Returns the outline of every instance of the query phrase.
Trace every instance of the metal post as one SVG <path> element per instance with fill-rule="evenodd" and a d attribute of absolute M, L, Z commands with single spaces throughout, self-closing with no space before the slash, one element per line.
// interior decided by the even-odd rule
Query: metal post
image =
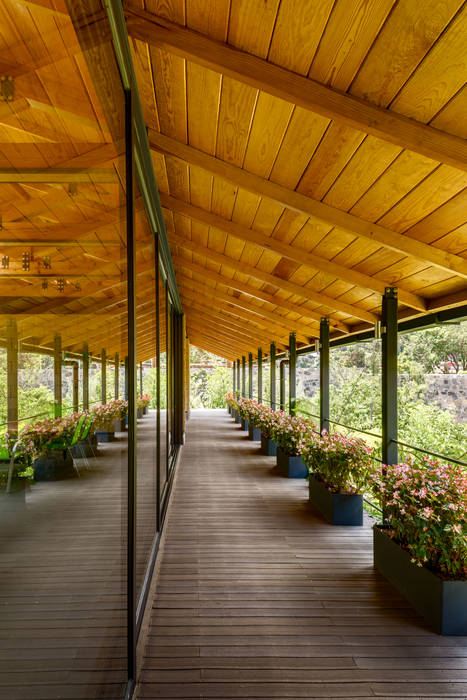
<path fill-rule="evenodd" d="M 240 362 L 241 362 L 239 358 L 237 360 L 237 399 L 240 395 L 241 387 L 241 381 Z"/>
<path fill-rule="evenodd" d="M 397 385 L 398 379 L 397 356 L 398 334 L 397 324 L 398 306 L 397 288 L 388 287 L 385 291 L 382 302 L 382 463 L 390 465 L 398 462 L 398 447 L 397 443 L 398 431 L 398 398 Z"/>
<path fill-rule="evenodd" d="M 85 411 L 89 410 L 89 359 L 88 344 L 84 342 L 83 346 L 82 357 L 83 381 L 83 385 L 82 389 L 83 397 L 83 410 Z"/>
<path fill-rule="evenodd" d="M 60 334 L 55 334 L 54 339 L 54 417 L 57 418 L 62 416 L 62 342 Z"/>
<path fill-rule="evenodd" d="M 248 361 L 248 396 L 251 400 L 253 397 L 253 356 L 251 352 L 249 352 Z"/>
<path fill-rule="evenodd" d="M 329 432 L 330 403 L 329 398 L 329 318 L 322 318 L 320 324 L 320 432 L 324 430 Z"/>
<path fill-rule="evenodd" d="M 279 365 L 280 373 L 280 409 L 285 411 L 285 405 L 286 383 L 285 366 L 289 361 L 285 359 L 280 361 Z"/>
<path fill-rule="evenodd" d="M 233 391 L 233 395 L 235 398 L 236 390 L 236 365 L 234 360 L 232 367 L 232 381 Z"/>
<path fill-rule="evenodd" d="M 127 402 L 129 398 L 129 391 L 128 370 L 128 357 L 127 355 L 124 359 L 124 397 Z"/>
<path fill-rule="evenodd" d="M 175 313 L 173 317 L 173 361 L 174 383 L 174 394 L 173 398 L 174 404 L 174 419 L 173 434 L 174 444 L 179 445 L 183 444 L 183 414 L 184 410 L 183 399 L 183 343 L 184 336 L 183 331 L 183 314 Z"/>
<path fill-rule="evenodd" d="M 142 362 L 140 362 L 139 369 L 140 388 L 140 395 L 142 398 L 143 392 L 143 366 Z"/>
<path fill-rule="evenodd" d="M 107 379 L 106 375 L 107 365 L 106 351 L 104 347 L 101 351 L 101 404 L 105 404 L 107 400 Z"/>
<path fill-rule="evenodd" d="M 7 325 L 7 430 L 10 437 L 14 438 L 18 432 L 18 349 L 19 351 L 18 342 L 17 323 L 15 318 L 9 318 Z"/>
<path fill-rule="evenodd" d="M 262 348 L 258 348 L 257 363 L 257 369 L 258 375 L 257 373 L 258 395 L 258 403 L 262 403 L 263 394 L 262 371 Z"/>
<path fill-rule="evenodd" d="M 78 413 L 79 409 L 79 365 L 77 361 L 72 363 L 73 381 L 73 411 Z"/>
<path fill-rule="evenodd" d="M 270 402 L 271 408 L 275 409 L 276 405 L 276 346 L 274 342 L 270 342 Z"/>
<path fill-rule="evenodd" d="M 241 386 L 241 396 L 244 397 L 246 396 L 246 360 L 245 356 L 242 356 L 242 365 Z"/>
<path fill-rule="evenodd" d="M 136 392 L 137 388 L 136 367 L 137 356 L 136 339 L 136 292 L 135 288 L 136 270 L 136 246 L 134 226 L 134 174 L 133 170 L 134 146 L 133 115 L 133 97 L 131 89 L 125 89 L 125 167 L 126 201 L 127 285 L 128 323 L 128 354 L 126 368 L 128 402 L 128 484 L 127 549 L 127 636 L 128 678 L 136 681 L 136 645 L 137 641 L 136 630 L 136 429 Z"/>
<path fill-rule="evenodd" d="M 160 419 L 161 415 L 160 410 L 160 376 L 161 372 L 160 353 L 160 336 L 161 332 L 160 323 L 160 279 L 159 256 L 159 239 L 157 234 L 155 241 L 154 257 L 155 273 L 155 312 L 156 334 L 156 345 L 155 349 L 156 355 L 156 528 L 159 533 L 161 526 L 161 505 L 160 501 L 161 489 L 161 437 L 160 433 L 161 423 Z"/>
<path fill-rule="evenodd" d="M 296 401 L 296 335 L 292 332 L 289 337 L 289 415 L 295 415 Z"/>
<path fill-rule="evenodd" d="M 119 377 L 120 371 L 119 352 L 115 353 L 115 366 L 114 387 L 114 398 L 117 399 L 119 398 Z"/>

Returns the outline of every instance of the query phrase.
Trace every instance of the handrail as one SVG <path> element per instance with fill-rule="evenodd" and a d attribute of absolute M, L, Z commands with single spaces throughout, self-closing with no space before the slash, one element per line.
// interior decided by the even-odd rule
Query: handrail
<path fill-rule="evenodd" d="M 457 464 L 461 466 L 467 467 L 467 463 L 457 459 L 453 458 L 431 451 L 426 450 L 400 441 L 391 439 L 390 441 L 402 446 L 406 447 L 406 448 L 415 450 L 421 452 L 425 454 L 430 455 L 449 462 Z"/>

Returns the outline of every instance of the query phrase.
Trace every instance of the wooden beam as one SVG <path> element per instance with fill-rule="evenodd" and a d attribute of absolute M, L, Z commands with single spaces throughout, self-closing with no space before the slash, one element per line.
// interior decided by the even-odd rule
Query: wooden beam
<path fill-rule="evenodd" d="M 52 168 L 22 168 L 19 172 L 15 169 L 4 168 L 0 170 L 0 183 L 41 183 L 45 184 L 82 183 L 90 184 L 99 183 L 118 183 L 118 177 L 116 172 L 113 168 L 103 169 L 90 168 L 86 169 Z"/>
<path fill-rule="evenodd" d="M 258 268 L 216 252 L 191 240 L 182 237 L 176 234 L 170 233 L 169 240 L 173 243 L 226 267 L 245 275 L 274 286 L 282 290 L 298 296 L 331 310 L 338 311 L 371 323 L 376 322 L 379 317 L 356 306 L 345 303 L 327 296 L 308 287 L 301 286 L 270 273 L 264 272 Z M 314 312 L 318 318 L 328 315 L 328 311 L 319 312 Z M 339 327 L 339 322 L 334 319 L 330 319 L 334 327 Z"/>
<path fill-rule="evenodd" d="M 172 255 L 174 263 L 177 266 L 199 275 L 204 279 L 208 279 L 229 289 L 236 290 L 254 298 L 267 302 L 273 305 L 277 308 L 281 308 L 316 322 L 320 323 L 321 315 L 308 310 L 306 306 L 292 303 L 255 287 L 221 275 L 198 264 L 194 263 L 180 256 Z M 349 330 L 346 325 L 344 333 Z M 218 292 L 212 290 L 214 295 Z M 312 329 L 309 334 L 313 334 Z"/>
<path fill-rule="evenodd" d="M 264 342 L 265 336 L 260 334 L 256 328 L 257 333 L 250 332 L 246 326 L 242 332 L 236 327 L 232 327 L 226 320 L 222 321 L 221 317 L 208 313 L 204 311 L 200 311 L 192 306 L 187 308 L 187 318 L 189 317 L 191 323 L 198 320 L 201 328 L 209 329 L 209 331 L 221 332 L 235 338 L 240 339 L 244 342 L 250 344 Z"/>
<path fill-rule="evenodd" d="M 238 328 L 238 332 L 243 332 L 248 331 L 252 337 L 256 337 L 259 341 L 264 343 L 264 337 L 267 335 L 269 339 L 276 336 L 285 339 L 283 344 L 287 345 L 286 339 L 289 333 L 289 329 L 270 322 L 259 316 L 230 305 L 225 302 L 217 303 L 209 305 L 209 300 L 214 298 L 204 291 L 201 285 L 191 287 L 196 291 L 196 297 L 192 298 L 182 291 L 190 285 L 184 285 L 180 287 L 182 299 L 187 312 L 198 312 L 208 315 L 216 316 L 222 325 L 228 324 L 231 329 Z M 309 343 L 310 338 L 306 336 L 302 336 L 305 343 Z M 245 326 L 245 322 L 254 326 L 249 325 Z M 209 289 L 204 286 L 204 290 Z"/>
<path fill-rule="evenodd" d="M 303 323 L 277 314 L 248 300 L 223 293 L 184 275 L 178 275 L 179 288 L 188 288 L 193 291 L 195 295 L 191 301 L 198 301 L 199 296 L 204 297 L 203 302 L 207 304 L 209 308 L 220 308 L 225 312 L 235 313 L 243 319 L 262 324 L 274 333 L 288 335 L 292 330 L 297 331 L 299 338 L 308 344 L 310 337 L 318 337 L 319 332 Z"/>
<path fill-rule="evenodd" d="M 462 170 L 467 170 L 467 144 L 463 139 L 375 105 L 321 84 L 316 81 L 288 70 L 245 52 L 168 21 L 147 11 L 132 9 L 127 11 L 127 28 L 130 36 L 176 54 L 208 69 L 220 73 L 308 110 L 399 146 Z"/>
<path fill-rule="evenodd" d="M 172 155 L 188 163 L 195 165 L 224 179 L 231 183 L 259 196 L 268 198 L 287 208 L 317 219 L 361 237 L 378 243 L 389 249 L 432 265 L 448 272 L 467 278 L 467 261 L 461 257 L 393 231 L 380 225 L 359 218 L 353 215 L 249 172 L 243 169 L 154 131 L 149 130 L 150 147 L 160 152 Z"/>
<path fill-rule="evenodd" d="M 237 338 L 228 333 L 224 333 L 217 328 L 216 331 L 207 329 L 198 323 L 191 321 L 187 324 L 189 329 L 196 329 L 201 335 L 214 341 L 218 339 L 222 341 L 227 345 L 235 342 L 237 348 L 239 348 L 242 354 L 255 351 L 255 346 L 254 342 L 244 342 L 241 338 Z"/>
<path fill-rule="evenodd" d="M 278 254 L 301 265 L 306 265 L 316 270 L 320 270 L 352 284 L 382 295 L 389 283 L 385 282 L 338 264 L 276 239 L 240 225 L 217 215 L 160 192 L 160 198 L 162 206 L 189 218 L 220 230 L 239 239 L 253 243 L 264 249 Z M 419 310 L 425 311 L 427 307 L 424 299 L 399 287 L 398 290 L 400 302 Z"/>

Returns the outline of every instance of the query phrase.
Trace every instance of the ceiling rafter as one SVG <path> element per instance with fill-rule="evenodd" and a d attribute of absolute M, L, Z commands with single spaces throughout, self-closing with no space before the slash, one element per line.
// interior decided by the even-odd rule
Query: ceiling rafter
<path fill-rule="evenodd" d="M 296 314 L 302 317 L 307 318 L 316 323 L 319 323 L 322 317 L 314 312 L 310 312 L 307 307 L 284 300 L 274 295 L 257 288 L 251 285 L 246 284 L 235 279 L 223 276 L 198 264 L 185 259 L 180 256 L 173 255 L 174 263 L 178 266 L 200 275 L 204 279 L 209 279 L 229 289 L 235 290 L 257 299 L 268 302 L 274 306 Z M 348 331 L 348 327 L 346 325 L 344 333 Z M 214 295 L 217 290 L 213 290 Z"/>
<path fill-rule="evenodd" d="M 327 296 L 316 291 L 312 288 L 296 284 L 273 274 L 265 272 L 253 266 L 224 255 L 176 234 L 170 233 L 168 238 L 171 242 L 217 263 L 229 267 L 233 270 L 249 276 L 300 297 L 335 311 L 341 312 L 368 322 L 373 323 L 379 319 L 378 315 L 366 311 L 358 307 Z M 330 324 L 339 327 L 340 322 L 330 317 Z M 316 313 L 318 318 L 329 315 L 328 312 Z"/>
<path fill-rule="evenodd" d="M 467 278 L 467 261 L 461 257 L 420 241 L 395 232 L 378 224 L 360 219 L 354 215 L 273 182 L 157 132 L 149 130 L 150 147 L 164 154 L 168 154 L 215 174 L 229 182 L 258 196 L 263 196 L 276 202 L 282 206 L 314 218 L 356 235 L 380 244 L 382 246 L 407 256 L 411 256 L 427 264 L 432 265 L 450 273 Z"/>
<path fill-rule="evenodd" d="M 387 286 L 391 286 L 390 284 L 328 260 L 254 230 L 248 228 L 166 194 L 160 193 L 160 198 L 162 206 L 189 218 L 215 228 L 242 240 L 256 244 L 264 249 L 278 254 L 301 265 L 306 265 L 316 270 L 321 270 L 350 283 L 377 293 L 383 295 Z M 421 311 L 426 310 L 426 301 L 421 297 L 398 287 L 399 301 Z"/>
<path fill-rule="evenodd" d="M 127 28 L 130 35 L 153 46 L 167 50 L 208 69 L 225 75 L 308 110 L 399 146 L 462 170 L 467 170 L 467 144 L 463 139 L 401 115 L 388 109 L 384 109 L 347 94 L 343 93 L 245 52 L 168 21 L 147 11 L 132 9 L 126 11 Z"/>
<path fill-rule="evenodd" d="M 205 297 L 210 307 L 217 306 L 221 306 L 223 310 L 238 314 L 244 318 L 251 317 L 258 322 L 264 323 L 273 331 L 277 333 L 296 331 L 301 339 L 305 342 L 309 342 L 309 337 L 319 337 L 319 331 L 317 326 L 313 328 L 295 320 L 281 316 L 251 302 L 241 298 L 221 292 L 191 278 L 184 274 L 179 274 L 177 278 L 180 283 L 180 287 L 189 287 L 199 295 Z M 237 307 L 235 310 L 231 306 Z"/>

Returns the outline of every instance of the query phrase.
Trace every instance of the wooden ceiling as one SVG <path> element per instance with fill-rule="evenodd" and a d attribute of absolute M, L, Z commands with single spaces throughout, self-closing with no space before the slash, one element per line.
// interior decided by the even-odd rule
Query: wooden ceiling
<path fill-rule="evenodd" d="M 126 0 L 124 6 L 142 105 L 189 336 L 194 344 L 232 360 L 275 339 L 279 348 L 287 346 L 289 331 L 295 331 L 300 346 L 318 335 L 320 318 L 328 316 L 334 337 L 363 330 L 380 318 L 381 296 L 387 286 L 398 286 L 401 319 L 467 303 L 467 251 L 466 198 L 467 171 L 466 64 L 467 7 L 460 1 L 368 0 Z M 55 332 L 61 332 L 65 349 L 77 349 L 89 337 L 91 351 L 125 352 L 124 251 L 122 245 L 121 149 L 108 113 L 104 111 L 63 0 L 4 0 L 0 7 L 0 74 L 14 76 L 14 100 L 0 103 L 0 184 L 0 255 L 10 255 L 10 267 L 0 271 L 1 320 L 16 312 L 22 340 L 49 347 Z M 139 359 L 154 355 L 152 237 L 140 202 L 137 218 Z M 45 291 L 43 258 L 48 255 L 53 268 Z M 33 254 L 29 272 L 22 271 L 22 252 Z M 57 291 L 58 278 L 65 279 L 65 291 Z"/>

